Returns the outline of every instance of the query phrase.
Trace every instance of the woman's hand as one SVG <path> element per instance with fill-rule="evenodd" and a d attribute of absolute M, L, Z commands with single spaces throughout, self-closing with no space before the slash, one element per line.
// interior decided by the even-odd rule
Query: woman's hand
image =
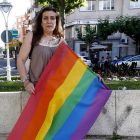
<path fill-rule="evenodd" d="M 99 80 L 100 83 L 102 80 L 103 84 L 105 84 L 104 80 L 99 74 L 95 74 L 98 76 Z"/>
<path fill-rule="evenodd" d="M 31 94 L 33 94 L 31 93 L 35 94 L 35 89 L 33 83 L 32 83 L 27 80 L 27 81 L 24 82 L 24 84 L 25 90 Z"/>

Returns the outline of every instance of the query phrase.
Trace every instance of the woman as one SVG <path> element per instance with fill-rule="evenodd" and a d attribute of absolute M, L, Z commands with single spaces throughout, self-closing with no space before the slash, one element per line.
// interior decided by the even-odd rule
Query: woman
<path fill-rule="evenodd" d="M 25 89 L 30 93 L 35 93 L 35 89 L 34 87 L 39 79 L 42 73 L 49 62 L 55 51 L 59 45 L 62 41 L 66 41 L 63 38 L 63 32 L 61 24 L 61 20 L 59 15 L 53 7 L 45 7 L 40 11 L 36 19 L 35 25 L 33 29 L 33 32 L 29 32 L 26 37 L 23 43 L 18 56 L 17 63 L 18 70 L 21 77 L 22 82 L 23 81 Z M 29 72 L 29 80 L 27 77 L 27 73 L 25 67 L 25 63 L 27 59 L 31 49 L 32 41 L 32 37 L 33 39 L 33 44 L 34 46 L 31 58 L 31 62 Z M 103 80 L 98 74 L 99 80 L 99 81 Z"/>

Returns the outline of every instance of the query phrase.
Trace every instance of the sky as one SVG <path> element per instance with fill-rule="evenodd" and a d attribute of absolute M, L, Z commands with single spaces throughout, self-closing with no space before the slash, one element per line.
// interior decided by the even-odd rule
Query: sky
<path fill-rule="evenodd" d="M 25 13 L 26 11 L 27 13 L 27 8 L 30 8 L 30 5 L 29 0 L 6 0 L 9 2 L 13 5 L 13 9 L 12 7 L 11 11 L 9 15 L 8 22 L 8 29 L 12 28 L 12 27 L 16 21 L 16 16 L 24 15 Z M 4 43 L 1 39 L 1 34 L 5 29 L 5 23 L 4 18 L 1 12 L 0 10 L 0 48 L 1 46 L 4 47 Z M 0 3 L 4 1 L 2 0 L 0 0 Z"/>

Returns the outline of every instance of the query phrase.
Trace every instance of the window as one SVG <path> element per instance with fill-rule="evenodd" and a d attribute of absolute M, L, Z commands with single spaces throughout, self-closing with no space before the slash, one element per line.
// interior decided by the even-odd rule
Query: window
<path fill-rule="evenodd" d="M 90 27 L 96 29 L 96 25 L 90 25 Z"/>
<path fill-rule="evenodd" d="M 72 26 L 72 27 L 72 36 L 70 37 L 74 37 L 74 31 L 75 33 L 74 26 Z"/>
<path fill-rule="evenodd" d="M 82 36 L 86 35 L 85 25 L 81 25 L 82 32 Z"/>
<path fill-rule="evenodd" d="M 18 25 L 18 28 L 21 28 L 21 25 Z"/>
<path fill-rule="evenodd" d="M 114 10 L 114 0 L 99 0 L 99 10 Z"/>
<path fill-rule="evenodd" d="M 132 55 L 128 56 L 127 56 L 123 59 L 121 60 L 125 61 L 133 56 L 130 56 Z"/>
<path fill-rule="evenodd" d="M 137 1 L 139 2 L 131 2 L 130 0 L 130 9 L 136 8 L 140 8 L 140 0 Z"/>
<path fill-rule="evenodd" d="M 69 32 L 69 38 L 71 38 L 71 32 Z"/>
<path fill-rule="evenodd" d="M 18 22 L 21 22 L 21 19 L 19 17 Z"/>
<path fill-rule="evenodd" d="M 95 0 L 91 1 L 86 1 L 84 2 L 85 6 L 86 7 L 80 7 L 80 11 L 94 11 L 95 9 Z"/>
<path fill-rule="evenodd" d="M 81 30 L 82 32 L 82 36 L 86 35 L 85 25 L 80 25 Z M 96 25 L 91 25 L 89 26 L 96 29 Z"/>
<path fill-rule="evenodd" d="M 140 61 L 140 57 L 135 57 L 131 59 L 133 60 L 131 61 Z"/>

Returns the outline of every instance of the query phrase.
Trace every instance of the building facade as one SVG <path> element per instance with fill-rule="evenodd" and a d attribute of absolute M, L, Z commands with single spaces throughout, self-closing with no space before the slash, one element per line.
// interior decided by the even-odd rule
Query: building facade
<path fill-rule="evenodd" d="M 23 23 L 25 19 L 24 15 L 20 15 L 22 16 L 17 16 L 16 19 L 16 29 L 18 30 L 19 36 L 19 41 L 23 42 L 24 38 L 24 24 Z"/>
<path fill-rule="evenodd" d="M 26 37 L 26 34 L 30 31 L 32 31 L 33 26 L 35 19 L 36 16 L 38 11 L 39 10 L 41 6 L 38 6 L 37 2 L 36 4 L 34 0 L 30 0 L 30 7 L 25 14 L 26 15 L 17 16 L 16 19 L 16 25 L 15 29 L 19 31 L 19 39 L 22 43 L 23 42 L 25 37 Z"/>
<path fill-rule="evenodd" d="M 140 12 L 140 0 L 137 1 L 139 2 L 132 2 L 129 0 L 93 0 L 91 1 L 86 1 L 85 4 L 87 6 L 76 9 L 70 14 L 65 16 L 65 24 L 66 22 L 65 29 L 65 38 L 68 43 L 69 46 L 78 54 L 85 51 L 86 49 L 86 45 L 84 42 L 77 39 L 77 32 L 75 31 L 76 25 L 81 26 L 83 35 L 85 34 L 85 30 L 84 28 L 88 21 L 90 25 L 95 26 L 98 22 L 99 18 L 105 19 L 107 17 L 105 16 L 110 16 L 110 20 L 114 20 L 118 15 L 131 15 L 129 16 L 136 15 Z M 100 44 L 103 45 L 107 46 L 107 49 L 100 49 L 92 50 L 93 54 L 97 52 L 99 60 L 100 60 L 103 55 L 105 57 L 108 52 L 112 59 L 116 56 L 121 57 L 128 55 L 135 54 L 135 45 L 133 44 L 133 40 L 127 36 L 121 33 L 117 33 L 109 36 L 108 37 L 105 41 L 101 41 Z M 115 47 L 123 41 L 126 45 L 130 46 L 128 47 Z"/>
<path fill-rule="evenodd" d="M 26 35 L 30 30 L 31 26 L 30 28 L 29 20 L 28 19 L 30 18 L 30 14 L 29 13 L 25 13 L 25 15 L 17 16 L 16 19 L 16 30 L 18 30 L 19 34 L 19 41 L 23 42 Z"/>
<path fill-rule="evenodd" d="M 36 3 L 35 0 L 30 0 L 30 9 L 29 7 L 28 12 L 30 15 L 30 19 L 29 17 L 28 21 L 29 19 L 28 24 L 31 25 L 30 28 L 31 32 L 35 21 L 35 17 L 36 17 L 38 12 L 41 8 L 41 6 Z"/>

